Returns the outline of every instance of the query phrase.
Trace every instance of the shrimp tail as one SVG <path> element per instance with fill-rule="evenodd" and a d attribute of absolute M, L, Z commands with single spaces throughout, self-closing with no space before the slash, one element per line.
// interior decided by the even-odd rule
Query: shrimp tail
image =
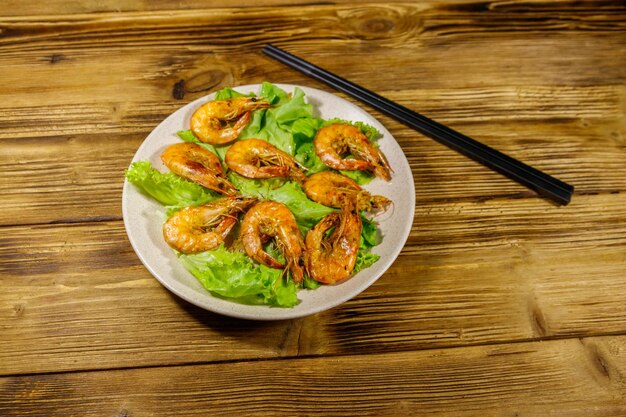
<path fill-rule="evenodd" d="M 388 207 L 392 204 L 392 200 L 380 195 L 372 195 L 366 191 L 362 191 L 357 194 L 356 199 L 357 206 L 361 212 L 362 211 L 381 212 L 386 211 Z"/>
<path fill-rule="evenodd" d="M 377 161 L 372 165 L 374 166 L 373 171 L 375 176 L 382 178 L 387 181 L 391 181 L 391 173 L 394 172 L 389 163 L 386 157 L 380 149 L 376 148 Z"/>
<path fill-rule="evenodd" d="M 306 181 L 307 177 L 302 171 L 302 170 L 295 169 L 291 169 L 289 174 L 290 178 L 291 178 L 301 184 L 302 184 Z M 306 168 L 303 169 L 306 170 Z"/>

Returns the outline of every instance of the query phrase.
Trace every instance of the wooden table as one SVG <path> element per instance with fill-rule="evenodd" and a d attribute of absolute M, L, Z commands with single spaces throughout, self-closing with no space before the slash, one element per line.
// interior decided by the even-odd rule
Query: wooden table
<path fill-rule="evenodd" d="M 138 0 L 28 3 L 4 0 L 0 20 L 0 164 L 0 416 L 290 416 L 297 415 L 420 416 L 625 416 L 626 409 L 626 9 L 623 2 L 477 1 L 433 0 L 416 3 L 315 3 L 275 0 L 145 2 Z M 188 102 L 223 87 L 268 81 L 292 83 L 332 90 L 264 56 L 259 49 L 269 41 L 575 185 L 577 191 L 570 205 L 560 207 L 366 106 L 398 139 L 413 169 L 417 204 L 412 232 L 400 258 L 378 282 L 345 305 L 305 318 L 279 322 L 252 322 L 223 317 L 195 307 L 167 291 L 144 269 L 127 240 L 121 215 L 122 174 L 147 134 L 165 117 Z"/>

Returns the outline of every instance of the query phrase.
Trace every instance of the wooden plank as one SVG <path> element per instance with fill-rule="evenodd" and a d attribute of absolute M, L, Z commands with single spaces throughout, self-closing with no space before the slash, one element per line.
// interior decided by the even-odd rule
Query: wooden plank
<path fill-rule="evenodd" d="M 623 219 L 626 194 L 582 196 L 566 208 L 555 208 L 530 200 L 492 200 L 479 203 L 444 203 L 418 208 L 414 228 L 402 255 L 381 279 L 361 295 L 338 308 L 306 318 L 278 323 L 256 323 L 220 317 L 185 303 L 162 288 L 140 264 L 127 241 L 121 221 L 13 227 L 3 227 L 0 250 L 0 374 L 12 374 L 276 357 L 384 352 L 450 346 L 457 346 L 626 332 L 626 306 L 622 300 L 626 289 L 626 224 Z"/>
<path fill-rule="evenodd" d="M 271 360 L 203 365 L 7 377 L 0 379 L 0 412 L 5 416 L 44 415 L 48 416 L 87 415 L 143 416 L 148 415 L 292 416 L 319 413 L 330 416 L 356 415 L 365 416 L 413 416 L 417 415 L 450 416 L 499 416 L 508 415 L 604 417 L 623 416 L 626 412 L 626 336 L 560 340 L 518 344 L 369 355 L 365 358 L 353 356 L 313 358 L 293 360 Z"/>
<path fill-rule="evenodd" d="M 139 0 L 100 0 L 96 1 L 92 0 L 81 1 L 75 0 L 50 0 L 36 7 L 17 0 L 5 0 L 3 9 L 0 13 L 1 16 L 26 16 L 57 15 L 113 12 L 117 13 L 139 11 L 182 10 L 216 8 L 229 8 L 234 6 L 233 1 L 221 0 L 213 0 L 209 2 L 201 0 L 184 0 L 173 3 L 166 0 L 154 0 L 147 2 Z M 304 7 L 316 3 L 309 0 L 238 0 L 236 3 L 237 7 L 245 8 L 256 7 L 275 7 L 279 9 L 293 7 Z M 352 3 L 371 3 L 371 0 L 333 0 L 333 4 Z M 453 4 L 471 3 L 475 0 L 455 0 Z M 422 0 L 421 3 L 439 3 L 439 0 Z"/>
<path fill-rule="evenodd" d="M 560 86 L 520 85 L 461 88 L 407 88 L 400 91 L 384 88 L 378 90 L 381 95 L 447 124 L 455 125 L 459 129 L 468 126 L 481 128 L 493 135 L 499 133 L 506 139 L 507 131 L 517 125 L 525 129 L 532 124 L 544 124 L 555 132 L 545 132 L 551 136 L 536 139 L 552 140 L 552 135 L 562 130 L 562 124 L 574 123 L 579 135 L 586 134 L 594 128 L 609 139 L 623 144 L 623 114 L 626 89 L 618 85 L 596 86 Z M 123 134 L 146 134 L 165 118 L 188 102 L 172 99 L 171 94 L 174 83 L 174 79 L 168 89 L 152 89 L 141 99 L 138 92 L 129 92 L 127 96 L 116 97 L 108 91 L 97 97 L 87 97 L 81 93 L 59 97 L 43 95 L 40 100 L 33 100 L 33 89 L 23 93 L 15 91 L 15 100 L 0 106 L 1 125 L 0 144 L 7 139 L 80 135 Z M 204 79 L 209 85 L 200 86 L 196 93 L 190 93 L 193 100 L 227 85 L 233 85 L 232 77 L 228 76 L 229 81 Z M 294 82 L 319 88 L 341 96 L 377 115 L 384 120 L 392 121 L 366 105 L 311 80 L 304 78 Z M 113 89 L 121 83 L 115 81 L 102 83 L 109 89 Z M 273 75 L 273 82 L 282 82 L 279 77 Z M 78 90 L 79 85 L 65 87 Z M 64 100 L 77 100 L 66 104 Z M 571 129 L 570 134 L 576 133 Z"/>
<path fill-rule="evenodd" d="M 84 46 L 73 52 L 53 47 L 49 50 L 4 52 L 7 48 L 0 48 L 3 76 L 10 84 L 0 92 L 3 121 L 3 137 L 44 136 L 93 132 L 127 132 L 150 128 L 168 114 L 185 103 L 226 86 L 260 83 L 265 80 L 327 88 L 261 54 L 257 45 L 230 51 L 190 50 L 185 45 L 171 46 L 157 44 L 127 50 L 109 46 L 93 51 Z M 554 39 L 543 50 L 540 42 L 533 51 L 520 45 L 507 45 L 507 56 L 499 56 L 503 48 L 480 42 L 467 47 L 470 52 L 452 51 L 438 47 L 400 47 L 372 51 L 379 57 L 370 67 L 374 73 L 394 73 L 395 77 L 372 77 L 372 73 L 351 63 L 371 59 L 361 49 L 342 41 L 330 51 L 301 51 L 295 47 L 287 48 L 356 82 L 430 116 L 482 120 L 496 113 L 499 120 L 521 118 L 562 119 L 615 116 L 615 103 L 622 104 L 624 78 L 619 70 L 621 59 L 606 60 L 605 56 L 615 49 L 624 49 L 624 44 L 601 42 L 591 37 L 580 37 L 573 42 L 570 38 Z M 572 49 L 561 54 L 562 59 L 575 60 L 577 51 L 572 48 L 580 42 L 592 43 L 597 53 L 583 62 L 572 62 L 571 70 L 563 71 L 557 81 L 552 74 L 559 70 L 552 48 L 556 45 Z M 473 56 L 489 51 L 502 67 L 488 66 L 475 62 Z M 533 62 L 515 74 L 505 69 L 520 60 Z M 172 92 L 183 81 L 184 101 L 176 100 Z M 447 66 L 450 60 L 460 61 L 466 72 L 454 71 Z M 542 115 L 536 108 L 546 106 L 547 113 Z M 37 82 L 40 77 L 47 79 L 45 87 Z M 95 79 L 92 84 L 86 78 L 86 74 Z M 401 62 L 396 62 L 399 56 L 406 56 Z M 33 77 L 23 77 L 27 70 Z M 602 106 L 611 106 L 606 113 Z M 69 127 L 67 121 L 72 121 L 76 124 Z M 179 87 L 176 97 L 182 96 Z M 489 109 L 492 101 L 496 109 Z M 623 39 L 616 36 L 608 40 Z"/>
<path fill-rule="evenodd" d="M 135 11 L 150 12 L 165 10 L 182 10 L 216 8 L 229 8 L 234 6 L 233 1 L 219 0 L 213 0 L 209 2 L 198 0 L 182 0 L 175 3 L 164 0 L 155 0 L 148 2 L 137 0 L 95 0 L 80 1 L 76 0 L 50 0 L 36 7 L 17 0 L 6 0 L 0 15 L 5 17 L 20 16 L 65 15 L 71 14 L 102 13 L 111 13 L 121 14 Z M 420 0 L 420 5 L 434 6 L 444 11 L 458 11 L 487 13 L 492 12 L 545 10 L 554 11 L 556 7 L 552 7 L 546 2 L 537 2 L 511 1 L 503 3 L 493 3 L 486 6 L 473 0 L 456 0 L 452 1 L 430 0 Z M 290 8 L 303 8 L 311 6 L 318 6 L 325 3 L 303 0 L 238 0 L 235 5 L 242 8 L 261 7 L 274 7 L 284 12 Z M 581 12 L 616 11 L 621 9 L 619 4 L 607 0 L 590 2 L 560 2 L 559 9 L 574 10 Z M 369 0 L 334 0 L 332 4 L 351 4 L 368 5 L 373 3 Z M 387 8 L 379 6 L 382 10 Z"/>
<path fill-rule="evenodd" d="M 130 163 L 131 157 L 145 137 L 134 135 L 83 135 L 77 136 L 8 140 L 0 144 L 1 153 L 0 162 L 4 167 L 0 179 L 0 191 L 4 196 L 2 205 L 8 209 L 0 214 L 0 225 L 88 221 L 121 218 L 121 192 L 124 179 L 124 171 Z"/>
<path fill-rule="evenodd" d="M 482 87 L 496 85 L 577 85 L 624 83 L 623 62 L 613 52 L 624 48 L 624 9 L 584 7 L 581 12 L 574 3 L 569 10 L 547 8 L 538 3 L 531 9 L 536 19 L 526 19 L 528 11 L 507 11 L 499 7 L 492 12 L 402 4 L 383 7 L 370 5 L 348 6 L 314 5 L 283 10 L 258 8 L 245 9 L 85 15 L 60 18 L 5 18 L 0 42 L 4 76 L 11 88 L 4 91 L 12 97 L 2 105 L 11 106 L 36 102 L 39 106 L 51 103 L 73 105 L 105 99 L 124 104 L 130 96 L 133 102 L 159 102 L 170 97 L 173 86 L 182 79 L 188 81 L 190 93 L 224 84 L 256 82 L 277 71 L 283 81 L 307 79 L 260 55 L 259 47 L 266 42 L 276 42 L 377 91 L 409 88 L 454 87 Z M 586 44 L 585 54 L 580 54 L 580 44 Z M 23 77 L 24 69 L 28 69 L 29 77 Z M 46 85 L 37 82 L 45 76 Z M 490 59 L 475 59 L 487 55 Z"/>

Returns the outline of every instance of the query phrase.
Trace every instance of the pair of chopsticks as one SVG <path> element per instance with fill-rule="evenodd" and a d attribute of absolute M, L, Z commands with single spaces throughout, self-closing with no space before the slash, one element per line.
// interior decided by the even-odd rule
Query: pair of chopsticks
<path fill-rule="evenodd" d="M 541 195 L 549 198 L 560 204 L 566 205 L 570 202 L 574 187 L 456 131 L 375 93 L 316 66 L 275 46 L 268 44 L 261 50 L 267 55 L 305 74 L 361 101 L 398 120 L 418 131 L 504 175 L 534 190 Z"/>

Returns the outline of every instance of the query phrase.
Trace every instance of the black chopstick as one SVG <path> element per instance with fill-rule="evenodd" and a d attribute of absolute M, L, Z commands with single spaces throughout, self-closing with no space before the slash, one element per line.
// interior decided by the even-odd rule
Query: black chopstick
<path fill-rule="evenodd" d="M 565 205 L 570 202 L 574 187 L 456 131 L 409 109 L 327 71 L 268 43 L 262 51 L 269 56 L 319 81 L 326 83 L 334 88 L 358 99 L 383 112 L 428 136 L 514 180 L 559 203 Z"/>

